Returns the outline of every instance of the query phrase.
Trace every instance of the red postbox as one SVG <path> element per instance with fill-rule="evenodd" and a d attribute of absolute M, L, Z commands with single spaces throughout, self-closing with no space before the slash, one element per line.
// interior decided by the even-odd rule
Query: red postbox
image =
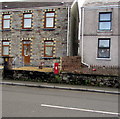
<path fill-rule="evenodd" d="M 58 64 L 59 65 L 58 63 L 54 63 L 54 74 L 58 74 L 59 72 Z"/>

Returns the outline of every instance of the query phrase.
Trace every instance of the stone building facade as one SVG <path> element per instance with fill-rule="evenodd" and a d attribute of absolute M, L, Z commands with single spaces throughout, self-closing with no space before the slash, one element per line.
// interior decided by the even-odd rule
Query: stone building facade
<path fill-rule="evenodd" d="M 65 56 L 76 55 L 78 46 L 77 47 L 78 29 L 78 9 L 77 2 L 59 3 L 60 2 L 52 3 L 52 2 L 48 4 L 39 2 L 37 3 L 27 2 L 27 6 L 25 2 L 15 2 L 17 3 L 12 2 L 12 4 L 10 3 L 3 3 L 2 6 L 0 18 L 0 32 L 2 33 L 2 37 L 0 39 L 0 55 L 3 56 L 12 56 L 14 57 L 12 62 L 17 66 L 23 66 L 27 65 L 38 66 L 43 62 L 45 66 L 49 66 L 52 67 L 54 62 L 60 62 L 60 58 Z M 72 22 L 75 20 L 77 22 Z M 74 25 L 74 29 L 72 29 L 73 27 Z M 1 58 L 1 62 L 2 64 L 2 60 Z"/>
<path fill-rule="evenodd" d="M 83 7 L 79 9 L 81 9 L 81 23 L 80 42 L 80 47 L 79 49 L 82 62 L 83 63 L 88 66 L 92 65 L 103 66 L 113 66 L 117 67 L 120 66 L 119 61 L 119 39 L 120 34 L 119 29 L 120 22 L 119 21 L 119 11 L 120 7 L 119 4 L 119 0 L 85 0 Z"/>

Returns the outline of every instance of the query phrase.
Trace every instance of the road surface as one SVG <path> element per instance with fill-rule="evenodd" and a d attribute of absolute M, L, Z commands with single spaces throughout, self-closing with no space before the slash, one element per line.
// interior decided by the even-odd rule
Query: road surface
<path fill-rule="evenodd" d="M 118 117 L 118 95 L 107 94 L 97 93 L 88 92 L 74 91 L 65 90 L 51 89 L 39 88 L 35 88 L 20 86 L 11 86 L 3 85 L 2 88 L 2 116 L 5 117 Z"/>

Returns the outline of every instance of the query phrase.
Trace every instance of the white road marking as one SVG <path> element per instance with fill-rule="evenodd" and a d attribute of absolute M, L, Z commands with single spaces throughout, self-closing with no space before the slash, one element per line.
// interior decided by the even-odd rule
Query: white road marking
<path fill-rule="evenodd" d="M 82 111 L 89 112 L 100 113 L 105 114 L 116 115 L 120 115 L 119 113 L 112 112 L 100 111 L 87 109 L 74 108 L 70 107 L 60 106 L 51 105 L 45 104 L 41 104 L 42 107 L 49 107 L 53 108 L 66 109 L 73 110 Z"/>

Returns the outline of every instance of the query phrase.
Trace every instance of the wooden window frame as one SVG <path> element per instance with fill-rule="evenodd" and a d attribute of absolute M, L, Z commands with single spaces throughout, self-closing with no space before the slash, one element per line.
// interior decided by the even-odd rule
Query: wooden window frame
<path fill-rule="evenodd" d="M 9 53 L 10 44 L 10 42 L 8 41 L 2 41 L 2 56 L 9 56 L 9 55 L 10 51 Z M 3 52 L 3 47 L 8 47 L 8 55 L 4 55 Z M 9 44 L 9 45 L 3 45 L 4 42 L 8 42 Z"/>
<path fill-rule="evenodd" d="M 97 57 L 100 58 L 105 58 L 103 59 L 107 58 L 110 58 L 110 46 L 111 42 L 110 38 L 99 38 L 98 41 L 98 50 Z M 107 57 L 100 57 L 99 54 L 99 50 L 101 49 L 106 50 L 104 49 L 109 49 L 109 56 Z M 99 46 L 100 44 L 101 39 L 102 40 L 108 40 L 109 42 L 109 47 L 101 47 Z"/>
<path fill-rule="evenodd" d="M 32 27 L 32 13 L 23 13 L 23 18 L 22 23 L 22 29 L 31 29 Z M 24 20 L 27 19 L 31 19 L 31 27 L 24 27 Z M 24 15 L 26 15 L 27 14 L 31 14 L 31 17 L 24 17 Z"/>
<path fill-rule="evenodd" d="M 44 57 L 53 57 L 53 49 L 54 45 L 46 45 L 45 43 L 48 42 L 52 42 L 54 44 L 54 42 L 50 40 L 48 41 L 47 39 L 45 42 L 44 40 Z M 46 47 L 52 47 L 52 55 L 51 56 L 47 56 L 46 53 Z"/>
<path fill-rule="evenodd" d="M 49 11 L 51 12 L 46 12 L 45 14 L 45 19 L 44 28 L 54 28 L 55 26 L 55 12 L 53 11 Z M 47 18 L 53 18 L 53 27 L 48 27 L 46 26 Z M 48 17 L 46 15 L 48 13 L 54 13 L 54 16 Z"/>
<path fill-rule="evenodd" d="M 102 30 L 108 31 L 112 29 L 112 12 L 100 12 L 99 15 L 99 27 L 98 25 L 99 28 L 97 29 Z M 103 22 L 107 22 L 105 23 L 110 22 L 110 29 L 100 29 L 100 23 L 102 23 Z M 101 20 L 100 17 L 101 14 L 110 14 L 110 20 Z"/>
<path fill-rule="evenodd" d="M 2 29 L 10 29 L 11 27 L 10 23 L 9 26 L 9 28 L 4 28 L 4 22 L 5 20 L 9 20 L 11 22 L 11 17 L 10 14 L 3 14 L 2 17 Z M 9 15 L 10 17 L 10 18 L 4 18 L 5 15 Z"/>

